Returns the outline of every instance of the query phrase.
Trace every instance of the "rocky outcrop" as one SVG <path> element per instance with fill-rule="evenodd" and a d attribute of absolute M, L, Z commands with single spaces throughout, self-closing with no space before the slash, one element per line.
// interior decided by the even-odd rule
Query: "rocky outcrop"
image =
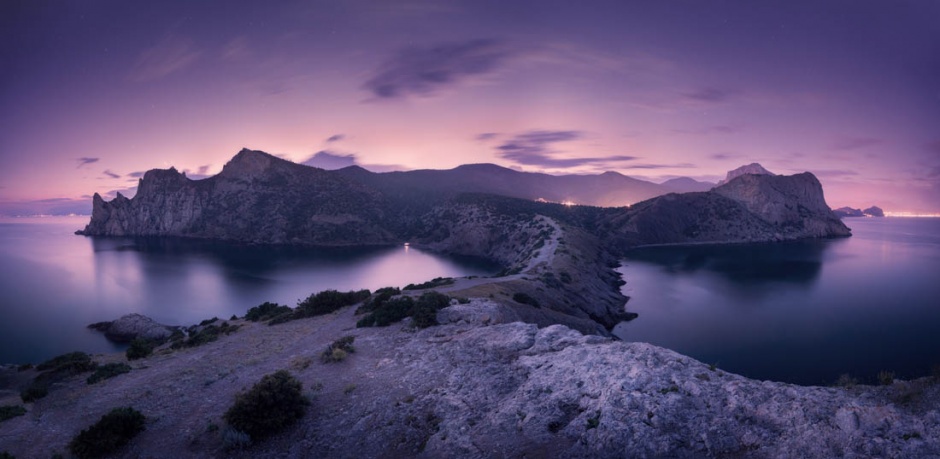
<path fill-rule="evenodd" d="M 116 320 L 109 322 L 101 322 L 90 325 L 87 327 L 104 333 L 106 338 L 112 341 L 120 343 L 127 343 L 132 341 L 137 338 L 155 341 L 161 341 L 170 337 L 175 327 L 160 324 L 150 318 L 140 314 L 135 313 L 123 316 Z"/>
<path fill-rule="evenodd" d="M 861 209 L 857 209 L 849 207 L 840 207 L 840 208 L 833 210 L 834 214 L 840 218 L 853 217 L 863 217 L 864 215 Z"/>
<path fill-rule="evenodd" d="M 884 210 L 876 206 L 872 206 L 867 208 L 862 211 L 864 215 L 875 217 L 885 217 Z"/>
<path fill-rule="evenodd" d="M 719 181 L 717 185 L 718 187 L 742 175 L 776 175 L 766 169 L 758 163 L 751 163 L 727 172 L 725 179 Z"/>

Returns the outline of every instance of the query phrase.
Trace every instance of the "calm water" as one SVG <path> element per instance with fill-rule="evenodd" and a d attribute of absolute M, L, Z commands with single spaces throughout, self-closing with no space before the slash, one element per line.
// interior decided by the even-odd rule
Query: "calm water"
<path fill-rule="evenodd" d="M 844 220 L 853 230 L 853 237 L 847 239 L 771 244 L 651 248 L 634 251 L 621 269 L 626 283 L 622 292 L 631 297 L 627 309 L 639 313 L 639 318 L 616 329 L 616 333 L 627 341 L 648 342 L 670 348 L 726 370 L 755 378 L 809 384 L 831 384 L 843 373 L 872 382 L 879 371 L 894 371 L 900 378 L 928 375 L 933 365 L 940 364 L 940 218 L 861 218 Z"/>
<path fill-rule="evenodd" d="M 422 282 L 438 276 L 487 275 L 499 268 L 476 260 L 437 256 L 414 248 L 396 247 L 344 249 L 306 249 L 261 247 L 179 240 L 88 238 L 72 234 L 87 223 L 87 217 L 0 220 L 0 363 L 36 362 L 68 351 L 107 352 L 119 349 L 84 326 L 90 323 L 113 319 L 132 312 L 144 313 L 162 323 L 186 325 L 215 316 L 226 318 L 269 300 L 292 306 L 310 294 L 325 289 L 350 290 Z"/>

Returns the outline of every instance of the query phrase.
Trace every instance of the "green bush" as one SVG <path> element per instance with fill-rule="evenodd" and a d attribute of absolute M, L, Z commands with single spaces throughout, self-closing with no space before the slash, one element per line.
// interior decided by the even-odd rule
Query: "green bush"
<path fill-rule="evenodd" d="M 450 297 L 435 291 L 430 291 L 422 294 L 415 303 L 410 314 L 413 320 L 414 325 L 418 328 L 426 328 L 430 326 L 437 325 L 437 311 L 450 305 Z"/>
<path fill-rule="evenodd" d="M 300 318 L 305 317 L 310 317 L 327 314 L 335 311 L 343 307 L 352 305 L 361 302 L 368 298 L 372 293 L 368 290 L 341 292 L 334 290 L 326 290 L 312 295 L 298 303 L 297 309 L 295 314 Z"/>
<path fill-rule="evenodd" d="M 5 405 L 0 407 L 0 421 L 4 421 L 15 417 L 25 415 L 27 411 L 23 406 L 17 405 Z"/>
<path fill-rule="evenodd" d="M 170 347 L 176 349 L 187 347 L 195 347 L 215 341 L 222 335 L 228 335 L 235 332 L 240 326 L 230 324 L 226 321 L 219 325 L 195 326 L 188 328 L 189 337 L 185 339 L 176 341 Z"/>
<path fill-rule="evenodd" d="M 407 296 L 389 299 L 383 302 L 370 313 L 357 322 L 357 327 L 386 326 L 399 321 L 407 317 L 412 317 L 414 325 L 419 328 L 424 328 L 437 324 L 436 312 L 450 304 L 450 297 L 435 291 L 424 292 L 417 300 Z"/>
<path fill-rule="evenodd" d="M 270 302 L 266 302 L 258 306 L 250 308 L 246 314 L 244 319 L 254 322 L 269 320 L 283 314 L 293 313 L 293 311 L 290 307 Z"/>
<path fill-rule="evenodd" d="M 144 430 L 145 416 L 138 411 L 130 407 L 113 408 L 113 410 L 100 418 L 100 420 L 89 428 L 81 431 L 69 444 L 69 449 L 72 454 L 80 458 L 96 458 L 106 456 L 115 452 L 130 441 L 134 437 Z"/>
<path fill-rule="evenodd" d="M 152 354 L 153 350 L 157 346 L 156 342 L 138 337 L 132 341 L 126 352 L 126 358 L 129 360 L 134 360 L 144 358 Z"/>
<path fill-rule="evenodd" d="M 520 292 L 513 295 L 513 300 L 519 303 L 526 304 L 539 308 L 540 306 L 539 302 L 536 299 L 525 293 Z"/>
<path fill-rule="evenodd" d="M 302 396 L 302 384 L 284 369 L 265 376 L 248 391 L 237 396 L 234 404 L 224 415 L 225 421 L 233 428 L 248 435 L 253 441 L 275 433 L 282 430 L 295 422 L 303 416 L 309 402 Z"/>
<path fill-rule="evenodd" d="M 401 290 L 395 287 L 386 287 L 376 290 L 370 298 L 363 302 L 363 305 L 356 310 L 356 314 L 371 312 L 377 309 L 394 296 L 400 294 Z"/>
<path fill-rule="evenodd" d="M 127 373 L 131 371 L 131 367 L 129 365 L 122 363 L 112 363 L 100 366 L 96 369 L 95 373 L 88 377 L 86 381 L 89 384 L 94 384 L 102 380 L 112 378 L 121 374 Z"/>
<path fill-rule="evenodd" d="M 22 401 L 28 403 L 43 398 L 48 395 L 49 383 L 45 381 L 35 380 L 19 393 Z"/>
<path fill-rule="evenodd" d="M 353 336 L 345 336 L 330 344 L 321 355 L 321 360 L 325 363 L 333 363 L 343 361 L 350 354 L 355 352 L 355 348 L 352 344 L 355 339 Z"/>

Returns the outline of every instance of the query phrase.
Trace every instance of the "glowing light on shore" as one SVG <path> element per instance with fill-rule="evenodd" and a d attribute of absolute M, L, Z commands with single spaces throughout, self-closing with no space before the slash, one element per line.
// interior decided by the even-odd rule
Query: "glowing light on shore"
<path fill-rule="evenodd" d="M 566 200 L 561 202 L 561 204 L 568 207 L 576 205 L 576 203 L 572 201 L 568 200 Z"/>
<path fill-rule="evenodd" d="M 940 218 L 940 213 L 924 213 L 902 212 L 885 212 L 885 217 L 905 217 L 928 218 Z"/>

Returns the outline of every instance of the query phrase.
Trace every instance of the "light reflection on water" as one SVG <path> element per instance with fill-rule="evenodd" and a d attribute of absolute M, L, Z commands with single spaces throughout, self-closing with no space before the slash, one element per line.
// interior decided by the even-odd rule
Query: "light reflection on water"
<path fill-rule="evenodd" d="M 846 219 L 855 236 L 845 239 L 773 244 L 653 248 L 632 252 L 620 270 L 627 282 L 622 291 L 631 298 L 626 308 L 640 314 L 639 318 L 614 330 L 624 340 L 648 342 L 667 347 L 733 372 L 756 378 L 811 384 L 829 384 L 845 373 L 870 381 L 881 370 L 893 371 L 904 378 L 929 374 L 931 366 L 940 363 L 940 336 L 936 332 L 940 311 L 936 298 L 940 297 L 940 219 Z"/>
<path fill-rule="evenodd" d="M 35 362 L 67 351 L 108 352 L 118 349 L 96 333 L 85 329 L 86 324 L 113 319 L 130 312 L 142 313 L 166 324 L 191 324 L 210 317 L 228 318 L 268 300 L 292 306 L 310 294 L 325 289 L 352 290 L 422 282 L 438 276 L 488 275 L 499 269 L 479 260 L 438 256 L 412 247 L 385 247 L 326 249 L 250 246 L 199 241 L 164 239 L 88 238 L 71 234 L 88 222 L 86 218 L 17 219 L 0 221 L 0 353 L 0 363 Z"/>

